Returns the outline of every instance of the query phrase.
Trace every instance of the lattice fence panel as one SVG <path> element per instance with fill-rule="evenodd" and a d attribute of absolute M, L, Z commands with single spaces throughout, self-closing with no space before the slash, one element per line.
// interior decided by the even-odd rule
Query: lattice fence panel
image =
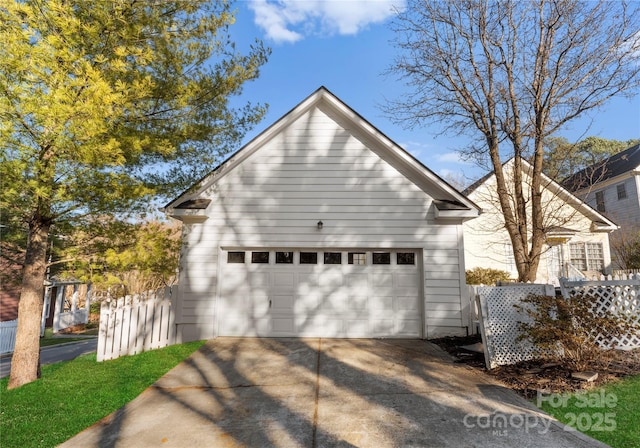
<path fill-rule="evenodd" d="M 573 281 L 561 280 L 563 295 L 567 297 L 583 296 L 594 300 L 596 304 L 595 313 L 600 316 L 611 315 L 629 316 L 636 325 L 640 327 L 640 275 L 632 275 L 627 277 L 615 277 L 618 279 L 609 278 L 598 281 Z M 640 348 L 640 332 L 635 331 L 618 338 L 613 338 L 613 342 L 599 333 L 596 337 L 596 342 L 606 348 L 614 347 L 624 349 Z"/>
<path fill-rule="evenodd" d="M 481 314 L 480 325 L 485 353 L 485 361 L 488 368 L 494 368 L 501 365 L 507 365 L 535 358 L 541 354 L 534 345 L 527 341 L 518 341 L 520 333 L 519 322 L 529 322 L 530 318 L 524 312 L 519 312 L 515 305 L 524 306 L 522 300 L 531 294 L 538 295 L 555 295 L 553 285 L 531 284 L 514 284 L 509 286 L 491 287 L 478 287 L 476 292 Z"/>

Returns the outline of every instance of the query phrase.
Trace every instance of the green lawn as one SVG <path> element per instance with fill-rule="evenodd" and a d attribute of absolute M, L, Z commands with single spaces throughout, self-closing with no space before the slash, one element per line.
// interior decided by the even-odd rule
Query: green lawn
<path fill-rule="evenodd" d="M 74 338 L 68 337 L 64 337 L 54 336 L 52 328 L 46 328 L 45 331 L 44 337 L 40 338 L 40 347 L 46 347 L 61 344 L 86 340 L 88 338 L 82 337 Z M 98 332 L 98 329 L 93 329 L 83 333 L 83 335 L 93 335 L 97 336 Z"/>
<path fill-rule="evenodd" d="M 571 426 L 590 436 L 615 448 L 636 448 L 640 446 L 640 374 L 605 386 L 583 394 L 553 395 L 546 398 L 542 403 L 542 409 L 562 422 Z"/>
<path fill-rule="evenodd" d="M 89 339 L 87 338 L 41 338 L 40 341 L 40 347 L 45 347 L 73 342 L 83 341 Z"/>
<path fill-rule="evenodd" d="M 108 361 L 97 363 L 95 354 L 83 356 L 71 361 L 42 366 L 42 379 L 7 392 L 7 378 L 0 380 L 0 444 L 1 448 L 52 447 L 66 440 L 129 402 L 159 378 L 201 346 L 203 341 L 174 346 Z"/>

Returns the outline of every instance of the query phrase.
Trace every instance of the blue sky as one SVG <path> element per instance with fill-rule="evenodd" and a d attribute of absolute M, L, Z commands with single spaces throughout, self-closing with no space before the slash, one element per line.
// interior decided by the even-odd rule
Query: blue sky
<path fill-rule="evenodd" d="M 395 99 L 403 90 L 402 84 L 394 76 L 383 74 L 393 62 L 396 51 L 391 42 L 395 37 L 389 26 L 394 7 L 402 7 L 403 0 L 249 0 L 236 2 L 236 23 L 232 28 L 232 36 L 241 51 L 257 38 L 272 48 L 272 54 L 258 79 L 247 84 L 239 101 L 270 104 L 266 118 L 246 137 L 245 142 L 270 125 L 318 88 L 323 85 L 384 133 L 411 153 L 432 170 L 444 177 L 452 176 L 467 181 L 481 176 L 485 172 L 471 163 L 459 160 L 456 149 L 465 147 L 469 140 L 461 136 L 438 135 L 439 128 L 435 126 L 409 130 L 391 122 L 380 109 L 387 99 Z M 640 94 L 632 99 L 614 99 L 604 108 L 574 122 L 562 135 L 573 141 L 592 135 L 610 139 L 625 140 L 640 137 Z"/>

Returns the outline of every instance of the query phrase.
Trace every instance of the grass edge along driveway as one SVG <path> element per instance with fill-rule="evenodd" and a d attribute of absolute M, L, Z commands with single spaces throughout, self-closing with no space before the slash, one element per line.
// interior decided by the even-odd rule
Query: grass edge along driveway
<path fill-rule="evenodd" d="M 640 375 L 635 375 L 616 381 L 595 389 L 565 394 L 551 394 L 543 398 L 539 396 L 534 402 L 537 406 L 560 421 L 594 438 L 615 448 L 637 448 L 640 444 Z"/>
<path fill-rule="evenodd" d="M 0 379 L 0 447 L 52 447 L 65 441 L 126 404 L 200 347 L 205 341 L 197 341 L 142 353 L 138 355 L 122 357 L 114 360 L 97 363 L 95 353 L 79 357 L 74 360 L 43 366 L 41 379 L 17 389 L 7 391 L 8 378 Z"/>

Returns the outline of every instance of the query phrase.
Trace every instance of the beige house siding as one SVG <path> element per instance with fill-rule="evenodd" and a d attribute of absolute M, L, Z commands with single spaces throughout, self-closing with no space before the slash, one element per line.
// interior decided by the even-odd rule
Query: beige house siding
<path fill-rule="evenodd" d="M 559 189 L 558 185 L 547 179 L 543 189 L 544 219 L 544 226 L 552 232 L 548 236 L 548 244 L 544 245 L 538 269 L 536 281 L 557 284 L 557 275 L 551 267 L 553 256 L 559 257 L 562 272 L 567 273 L 567 265 L 570 261 L 570 244 L 583 242 L 602 243 L 605 271 L 611 268 L 611 261 L 608 231 L 593 231 L 594 213 L 589 216 L 575 204 L 581 204 L 575 197 L 567 196 L 567 192 Z M 482 267 L 497 269 L 509 272 L 513 278 L 517 279 L 517 271 L 508 258 L 512 257 L 510 239 L 504 225 L 504 220 L 497 194 L 495 176 L 491 176 L 467 196 L 482 208 L 481 217 L 464 223 L 465 243 L 465 254 L 467 269 Z M 526 197 L 530 190 L 530 177 L 524 172 L 523 181 L 523 189 Z M 512 164 L 507 164 L 504 169 L 506 178 L 512 178 Z"/>

